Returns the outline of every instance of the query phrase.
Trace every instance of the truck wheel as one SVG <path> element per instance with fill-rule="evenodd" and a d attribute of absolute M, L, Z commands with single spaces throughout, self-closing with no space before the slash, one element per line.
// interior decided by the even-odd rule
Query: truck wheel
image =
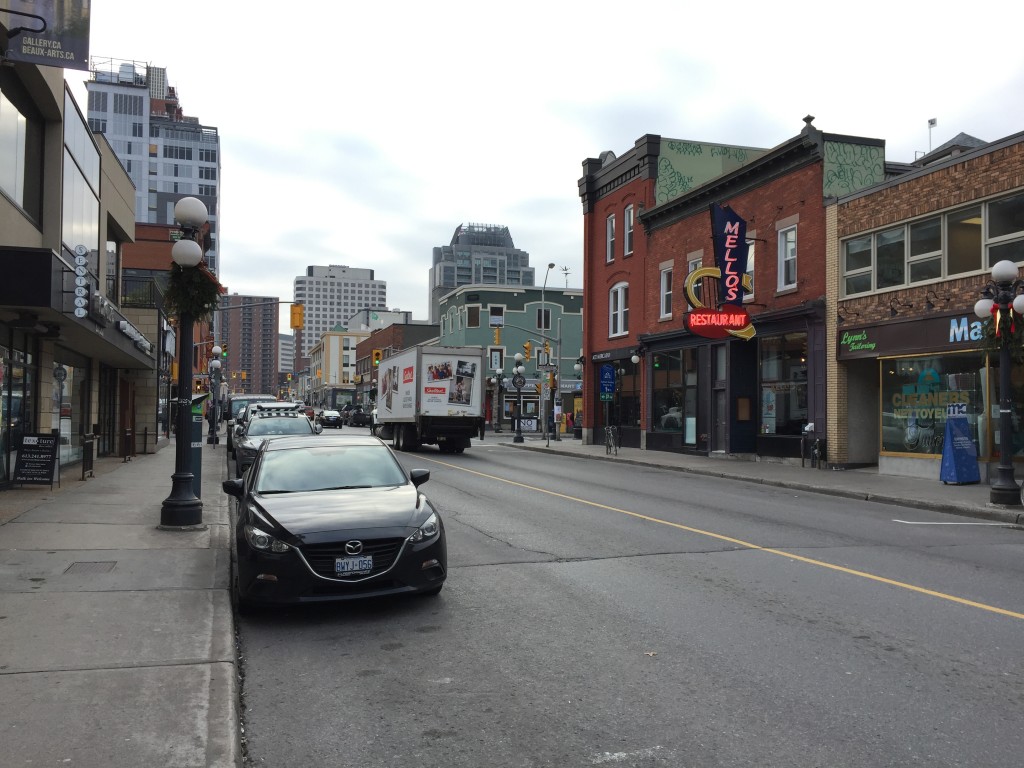
<path fill-rule="evenodd" d="M 396 451 L 404 451 L 404 435 L 405 425 L 401 424 L 394 425 L 393 440 L 393 446 Z"/>

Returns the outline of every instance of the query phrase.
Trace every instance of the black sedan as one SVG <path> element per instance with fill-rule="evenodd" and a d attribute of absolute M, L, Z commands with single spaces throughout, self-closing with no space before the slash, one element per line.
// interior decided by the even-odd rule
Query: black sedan
<path fill-rule="evenodd" d="M 341 414 L 335 410 L 323 410 L 317 417 L 317 422 L 325 428 L 329 427 L 341 429 L 343 426 L 343 419 Z"/>
<path fill-rule="evenodd" d="M 429 470 L 415 469 L 407 474 L 386 444 L 368 435 L 322 437 L 283 437 L 264 443 L 245 478 L 224 481 L 223 490 L 237 499 L 234 595 L 240 611 L 255 605 L 282 605 L 405 594 L 437 595 L 441 590 L 447 574 L 446 538 L 442 518 L 419 488 L 430 478 Z"/>

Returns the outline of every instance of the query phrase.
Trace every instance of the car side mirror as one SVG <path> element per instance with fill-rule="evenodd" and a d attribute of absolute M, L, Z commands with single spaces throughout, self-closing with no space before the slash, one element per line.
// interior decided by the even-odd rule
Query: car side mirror
<path fill-rule="evenodd" d="M 323 430 L 323 426 L 321 424 L 317 423 L 314 427 L 314 432 L 317 434 L 322 434 Z"/>
<path fill-rule="evenodd" d="M 244 484 L 240 477 L 222 481 L 222 488 L 224 492 L 231 496 L 239 499 L 242 497 Z"/>
<path fill-rule="evenodd" d="M 414 486 L 418 487 L 430 479 L 430 471 L 425 469 L 414 469 L 410 471 L 410 478 L 414 485 Z"/>

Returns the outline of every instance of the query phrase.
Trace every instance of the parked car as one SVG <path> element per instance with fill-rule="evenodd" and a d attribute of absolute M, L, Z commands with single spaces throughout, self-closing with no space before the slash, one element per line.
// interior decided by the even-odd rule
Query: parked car
<path fill-rule="evenodd" d="M 343 425 L 342 415 L 337 410 L 324 410 L 316 417 L 319 424 L 324 428 L 331 427 L 341 429 Z"/>
<path fill-rule="evenodd" d="M 263 443 L 246 478 L 223 481 L 223 490 L 237 500 L 233 594 L 240 611 L 257 604 L 274 605 L 356 599 L 371 596 L 406 594 L 432 595 L 441 592 L 447 573 L 446 541 L 443 520 L 420 488 L 430 477 L 428 469 L 405 470 L 387 445 L 373 436 L 356 434 L 324 436 L 315 439 L 284 437 Z"/>
<path fill-rule="evenodd" d="M 236 477 L 241 477 L 252 464 L 262 444 L 282 436 L 307 435 L 316 435 L 322 433 L 322 426 L 313 424 L 295 404 L 255 403 L 248 421 L 242 433 L 236 436 L 235 458 L 236 462 Z"/>
<path fill-rule="evenodd" d="M 302 412 L 312 421 L 315 421 L 315 411 L 313 407 L 300 402 L 297 404 Z"/>
<path fill-rule="evenodd" d="M 347 423 L 351 426 L 366 426 L 370 425 L 371 418 L 369 412 L 365 411 L 362 406 L 356 405 L 348 414 L 348 419 Z"/>
<path fill-rule="evenodd" d="M 227 439 L 226 443 L 228 455 L 234 455 L 234 428 L 240 415 L 247 405 L 255 401 L 272 402 L 277 401 L 277 397 L 270 394 L 240 394 L 229 397 L 223 418 L 226 422 Z"/>

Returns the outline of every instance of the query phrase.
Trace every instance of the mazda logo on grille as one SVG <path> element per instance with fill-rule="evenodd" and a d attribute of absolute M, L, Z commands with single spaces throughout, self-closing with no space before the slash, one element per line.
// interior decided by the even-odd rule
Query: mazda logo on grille
<path fill-rule="evenodd" d="M 351 555 L 357 555 L 361 553 L 363 549 L 363 545 L 361 541 L 350 541 L 345 544 L 345 550 L 346 554 Z"/>

